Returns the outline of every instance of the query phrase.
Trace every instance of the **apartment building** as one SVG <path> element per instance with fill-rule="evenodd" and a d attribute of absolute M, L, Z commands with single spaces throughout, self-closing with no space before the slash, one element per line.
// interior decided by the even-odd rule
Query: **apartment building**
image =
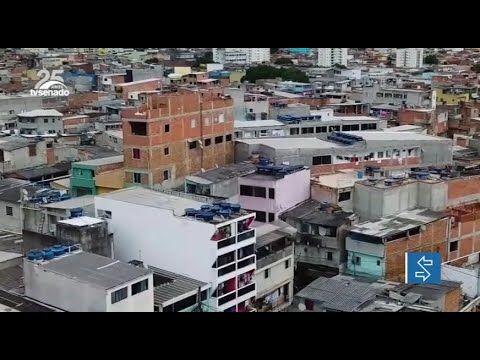
<path fill-rule="evenodd" d="M 62 118 L 63 114 L 53 109 L 46 110 L 40 109 L 30 111 L 17 114 L 17 126 L 20 132 L 20 134 L 37 135 L 58 134 L 64 131 Z"/>
<path fill-rule="evenodd" d="M 318 48 L 318 61 L 317 63 L 319 67 L 330 67 L 336 64 L 347 66 L 348 48 Z"/>
<path fill-rule="evenodd" d="M 419 68 L 423 67 L 423 60 L 424 48 L 400 48 L 396 50 L 396 64 L 395 62 L 397 68 Z"/>
<path fill-rule="evenodd" d="M 58 245 L 41 251 L 29 251 L 23 263 L 25 290 L 25 296 L 67 312 L 153 312 L 153 279 L 152 272 L 117 260 L 79 250 L 79 246 L 72 246 L 66 247 Z"/>
<path fill-rule="evenodd" d="M 276 166 L 268 164 L 266 165 L 258 165 L 255 173 L 243 176 L 238 179 L 239 189 L 239 202 L 243 209 L 247 209 L 256 213 L 256 221 L 266 223 L 270 223 L 276 221 L 281 213 L 310 198 L 310 169 L 301 165 L 295 166 Z"/>
<path fill-rule="evenodd" d="M 210 205 L 186 198 L 182 198 L 139 187 L 133 187 L 94 197 L 97 216 L 107 219 L 114 241 L 115 257 L 123 261 L 139 260 L 148 266 L 152 266 L 191 277 L 200 281 L 211 284 L 212 292 L 210 305 L 215 311 L 236 312 L 251 311 L 251 307 L 256 295 L 256 288 L 253 276 L 256 268 L 255 246 L 256 240 L 256 230 L 251 227 L 255 217 L 254 213 L 242 210 L 239 205 L 224 203 Z M 132 221 L 132 213 L 136 214 L 135 221 Z"/>
<path fill-rule="evenodd" d="M 334 132 L 328 136 L 327 141 L 312 137 L 292 137 L 248 139 L 237 139 L 235 146 L 235 161 L 244 161 L 259 155 L 272 160 L 277 165 L 286 164 L 311 166 L 312 175 L 331 173 L 343 169 L 350 169 L 363 170 L 365 166 L 376 167 L 385 170 L 417 167 L 422 166 L 436 166 L 452 164 L 452 139 L 430 136 L 421 134 L 383 131 L 354 131 L 350 132 Z"/>
<path fill-rule="evenodd" d="M 270 61 L 270 48 L 212 48 L 213 60 L 215 63 L 226 64 L 248 64 L 268 62 Z"/>
<path fill-rule="evenodd" d="M 160 185 L 164 187 L 180 186 L 187 175 L 233 162 L 233 102 L 230 97 L 223 95 L 221 88 L 205 91 L 190 91 L 186 90 L 165 94 L 146 94 L 142 100 L 142 105 L 134 109 L 127 109 L 122 111 L 121 115 L 123 122 L 123 141 L 125 164 L 125 175 L 127 184 L 140 184 L 146 186 Z"/>
<path fill-rule="evenodd" d="M 0 139 L 0 173 L 5 173 L 27 168 L 43 165 L 47 164 L 47 145 L 46 141 L 40 141 L 32 139 L 27 139 L 20 137 L 13 136 Z"/>

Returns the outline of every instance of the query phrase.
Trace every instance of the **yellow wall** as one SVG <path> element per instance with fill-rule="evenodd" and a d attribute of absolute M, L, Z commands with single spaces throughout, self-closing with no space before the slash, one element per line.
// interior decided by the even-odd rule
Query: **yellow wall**
<path fill-rule="evenodd" d="M 186 75 L 191 73 L 192 72 L 191 67 L 174 67 L 174 73 L 177 74 Z"/>
<path fill-rule="evenodd" d="M 452 94 L 448 93 L 444 94 L 442 89 L 435 89 L 437 94 L 437 102 L 438 104 L 442 104 L 445 102 L 446 105 L 455 105 L 459 104 L 459 102 L 463 101 L 465 102 L 470 100 L 470 93 Z"/>
<path fill-rule="evenodd" d="M 99 194 L 123 188 L 125 181 L 125 177 L 124 168 L 108 171 L 95 175 L 95 184 L 97 189 L 97 193 Z"/>
<path fill-rule="evenodd" d="M 33 80 L 35 81 L 39 79 L 37 75 L 38 70 L 32 69 L 28 69 L 30 70 L 27 70 L 25 75 L 29 80 Z"/>

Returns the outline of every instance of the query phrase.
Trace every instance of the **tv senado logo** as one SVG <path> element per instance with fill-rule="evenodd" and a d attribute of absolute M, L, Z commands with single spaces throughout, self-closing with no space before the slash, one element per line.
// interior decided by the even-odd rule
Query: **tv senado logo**
<path fill-rule="evenodd" d="M 59 75 L 63 73 L 63 70 L 52 70 L 51 74 L 47 69 L 42 69 L 36 74 L 42 79 L 35 84 L 34 89 L 30 90 L 31 96 L 69 96 L 70 93 L 64 82 L 63 78 Z"/>

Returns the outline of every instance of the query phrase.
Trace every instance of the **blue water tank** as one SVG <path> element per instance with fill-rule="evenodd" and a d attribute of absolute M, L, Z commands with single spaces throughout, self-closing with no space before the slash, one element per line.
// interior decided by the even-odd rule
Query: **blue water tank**
<path fill-rule="evenodd" d="M 233 213 L 237 213 L 240 212 L 241 206 L 240 204 L 230 204 L 230 208 Z"/>
<path fill-rule="evenodd" d="M 225 203 L 227 202 L 220 204 L 220 207 L 223 209 L 228 209 L 228 210 L 230 209 L 230 205 L 232 204 L 228 203 Z"/>
<path fill-rule="evenodd" d="M 215 205 L 211 207 L 210 211 L 214 213 L 217 213 L 222 209 L 220 205 Z"/>
<path fill-rule="evenodd" d="M 71 209 L 70 212 L 71 215 L 70 218 L 74 218 L 83 216 L 83 208 L 73 208 L 75 209 Z"/>
<path fill-rule="evenodd" d="M 200 213 L 201 218 L 203 218 L 203 220 L 208 222 L 213 220 L 214 214 L 212 212 L 208 211 L 205 211 Z"/>
<path fill-rule="evenodd" d="M 198 212 L 199 211 L 193 208 L 186 208 L 185 211 L 186 216 L 195 216 Z"/>
<path fill-rule="evenodd" d="M 56 257 L 64 254 L 65 250 L 65 248 L 61 245 L 55 245 L 51 248 L 51 252 L 52 251 L 54 256 Z"/>
<path fill-rule="evenodd" d="M 223 217 L 228 219 L 229 218 L 230 218 L 231 211 L 228 209 L 223 209 L 221 210 L 220 210 L 218 214 Z"/>
<path fill-rule="evenodd" d="M 363 171 L 358 171 L 357 173 L 357 177 L 358 179 L 362 179 L 363 177 Z"/>
<path fill-rule="evenodd" d="M 210 205 L 202 205 L 201 208 L 202 211 L 208 211 L 210 210 L 212 206 Z"/>
<path fill-rule="evenodd" d="M 47 248 L 43 250 L 43 259 L 45 260 L 49 260 L 53 259 L 55 255 L 54 256 L 54 252 L 49 248 Z"/>
<path fill-rule="evenodd" d="M 37 254 L 38 253 L 34 250 L 27 252 L 27 259 L 30 260 L 35 260 L 35 258 Z"/>

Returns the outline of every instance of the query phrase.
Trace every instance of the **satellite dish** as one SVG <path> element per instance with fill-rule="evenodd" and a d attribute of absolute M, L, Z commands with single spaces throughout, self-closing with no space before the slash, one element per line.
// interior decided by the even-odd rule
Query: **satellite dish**
<path fill-rule="evenodd" d="M 306 307 L 304 303 L 300 303 L 298 306 L 299 310 L 303 312 L 304 311 L 306 310 Z"/>

